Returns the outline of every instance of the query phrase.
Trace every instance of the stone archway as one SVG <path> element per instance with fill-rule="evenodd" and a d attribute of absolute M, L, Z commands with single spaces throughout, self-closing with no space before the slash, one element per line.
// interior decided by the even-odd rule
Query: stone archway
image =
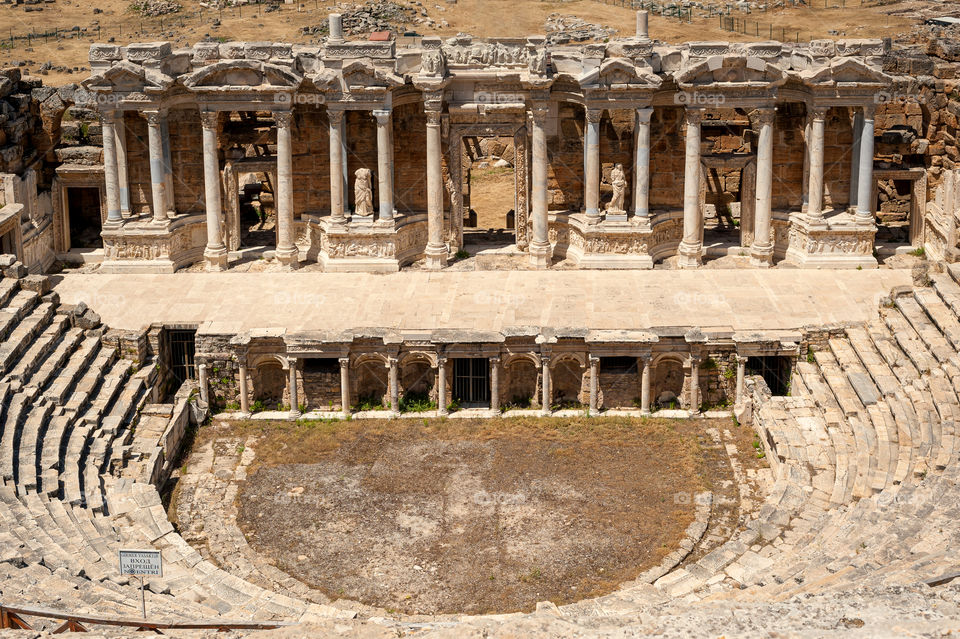
<path fill-rule="evenodd" d="M 657 360 L 654 366 L 652 401 L 660 408 L 680 408 L 682 401 L 685 376 L 683 362 L 678 358 L 668 356 Z"/>
<path fill-rule="evenodd" d="M 511 406 L 519 408 L 535 408 L 540 406 L 541 391 L 540 366 L 526 356 L 520 356 L 504 363 L 505 383 L 501 385 L 501 403 L 505 406 Z"/>

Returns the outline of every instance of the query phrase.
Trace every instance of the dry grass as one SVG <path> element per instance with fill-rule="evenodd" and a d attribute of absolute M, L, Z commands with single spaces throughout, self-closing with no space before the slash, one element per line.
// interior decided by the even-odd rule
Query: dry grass
<path fill-rule="evenodd" d="M 238 522 L 252 548 L 284 571 L 330 595 L 407 613 L 494 612 L 531 609 L 537 601 L 569 602 L 610 592 L 673 551 L 692 519 L 693 504 L 676 496 L 730 484 L 731 474 L 722 451 L 703 444 L 707 427 L 729 426 L 729 420 L 686 420 L 615 418 L 530 418 L 500 419 L 419 419 L 322 422 L 222 422 L 199 430 L 197 445 L 226 438 L 245 440 L 257 455 L 238 496 Z"/>
<path fill-rule="evenodd" d="M 95 17 L 90 13 L 91 3 L 75 0 L 58 0 L 44 6 L 43 12 L 24 13 L 24 5 L 0 5 L 0 37 L 57 28 L 67 31 L 75 26 L 92 27 L 97 19 L 102 27 L 101 42 L 113 37 L 118 44 L 141 41 L 172 40 L 176 46 L 188 46 L 207 35 L 225 40 L 309 42 L 311 38 L 300 33 L 300 27 L 321 24 L 337 4 L 333 0 L 301 2 L 304 11 L 298 12 L 297 5 L 281 5 L 281 11 L 259 15 L 251 7 L 223 11 L 221 26 L 211 24 L 220 15 L 208 10 L 200 21 L 191 0 L 182 1 L 192 11 L 164 17 L 165 32 L 161 32 L 159 19 L 142 19 L 129 10 L 130 0 L 101 0 L 95 4 L 104 11 Z M 799 30 L 801 40 L 830 37 L 829 30 L 837 31 L 849 37 L 881 37 L 909 31 L 911 19 L 888 15 L 904 3 L 896 2 L 882 7 L 852 7 L 827 10 L 809 7 L 794 7 L 743 16 L 762 25 L 761 33 L 739 34 L 721 30 L 717 19 L 695 18 L 692 23 L 680 23 L 674 18 L 650 16 L 650 35 L 666 42 L 697 40 L 747 41 L 767 38 L 766 25 L 772 25 L 777 31 L 782 27 L 793 33 Z M 436 3 L 424 3 L 432 19 L 448 21 L 449 27 L 429 32 L 418 28 L 421 33 L 448 36 L 464 31 L 479 36 L 522 36 L 543 33 L 545 18 L 553 12 L 578 16 L 590 21 L 618 29 L 619 35 L 632 35 L 635 14 L 632 10 L 604 4 L 595 0 L 573 0 L 565 2 L 541 0 L 460 0 L 455 4 L 441 3 L 443 11 L 435 7 Z M 98 40 L 83 38 L 34 43 L 31 51 L 26 50 L 26 43 L 18 41 L 14 48 L 0 48 L 0 67 L 18 60 L 34 60 L 31 70 L 48 60 L 57 65 L 86 67 L 89 46 Z M 87 73 L 62 74 L 52 73 L 44 79 L 49 86 L 80 81 Z M 846 0 L 852 6 L 857 0 Z M 142 24 L 146 33 L 139 33 Z"/>

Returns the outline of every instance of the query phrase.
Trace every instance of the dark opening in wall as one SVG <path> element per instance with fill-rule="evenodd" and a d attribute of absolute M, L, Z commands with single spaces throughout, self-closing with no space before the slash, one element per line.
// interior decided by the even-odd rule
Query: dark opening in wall
<path fill-rule="evenodd" d="M 196 368 L 194 364 L 196 329 L 175 329 L 168 332 L 170 348 L 172 373 L 178 382 L 182 384 L 186 380 L 196 379 Z"/>
<path fill-rule="evenodd" d="M 453 399 L 465 405 L 477 405 L 489 403 L 489 360 L 484 358 L 457 358 L 452 361 L 454 365 L 453 384 Z"/>
<path fill-rule="evenodd" d="M 600 372 L 607 374 L 635 374 L 637 371 L 637 360 L 635 357 L 623 356 L 616 356 L 614 357 L 600 357 Z"/>
<path fill-rule="evenodd" d="M 784 396 L 789 395 L 792 364 L 792 358 L 788 356 L 756 356 L 748 358 L 746 366 L 746 375 L 761 375 L 774 396 Z"/>

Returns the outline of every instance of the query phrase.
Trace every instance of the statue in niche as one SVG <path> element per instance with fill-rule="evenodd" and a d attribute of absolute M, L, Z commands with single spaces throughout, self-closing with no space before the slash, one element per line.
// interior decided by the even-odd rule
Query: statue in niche
<path fill-rule="evenodd" d="M 546 49 L 541 47 L 529 53 L 528 58 L 528 68 L 530 73 L 536 75 L 545 75 L 547 66 L 546 59 Z"/>
<path fill-rule="evenodd" d="M 355 215 L 362 217 L 373 216 L 373 197 L 371 181 L 372 173 L 370 169 L 364 168 L 360 168 L 355 173 Z"/>
<path fill-rule="evenodd" d="M 610 181 L 613 192 L 612 198 L 607 207 L 607 211 L 613 213 L 622 213 L 624 210 L 624 198 L 626 182 L 622 164 L 616 163 L 612 169 L 610 175 Z"/>
<path fill-rule="evenodd" d="M 423 52 L 421 60 L 421 71 L 428 75 L 444 75 L 445 69 L 445 61 L 443 53 L 441 49 L 436 49 Z"/>

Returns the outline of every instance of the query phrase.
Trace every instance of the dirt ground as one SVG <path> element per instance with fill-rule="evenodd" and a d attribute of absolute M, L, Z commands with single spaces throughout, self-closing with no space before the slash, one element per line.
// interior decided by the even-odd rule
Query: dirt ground
<path fill-rule="evenodd" d="M 490 168 L 472 170 L 470 176 L 470 207 L 477 212 L 477 228 L 484 229 L 506 229 L 506 213 L 515 208 L 516 190 L 516 179 L 513 167 L 488 167 Z"/>
<path fill-rule="evenodd" d="M 88 76 L 88 53 L 91 43 L 112 41 L 118 43 L 171 40 L 175 47 L 188 46 L 207 36 L 228 40 L 311 42 L 317 38 L 301 34 L 301 27 L 321 24 L 338 3 L 334 0 L 306 0 L 290 5 L 280 4 L 280 11 L 261 13 L 254 7 L 231 8 L 218 12 L 208 9 L 200 13 L 198 2 L 183 0 L 184 10 L 162 18 L 144 18 L 130 10 L 131 0 L 100 0 L 94 4 L 103 12 L 94 16 L 87 0 L 59 0 L 42 6 L 42 12 L 24 11 L 37 5 L 0 4 L 0 68 L 23 61 L 33 74 L 44 62 L 71 67 L 72 73 L 52 72 L 44 76 L 46 85 L 57 85 L 79 81 Z M 825 9 L 823 0 L 811 0 L 809 5 L 748 14 L 733 13 L 734 17 L 746 19 L 751 30 L 746 34 L 721 30 L 718 18 L 694 17 L 692 22 L 678 22 L 675 17 L 650 16 L 650 35 L 667 43 L 694 40 L 750 41 L 770 38 L 770 30 L 787 29 L 791 39 L 805 40 L 843 36 L 857 38 L 894 36 L 909 31 L 916 18 L 900 14 L 918 5 L 937 5 L 930 0 L 902 0 L 877 6 L 859 6 L 859 0 L 826 0 L 829 6 L 850 5 L 843 8 Z M 630 9 L 610 5 L 594 0 L 461 0 L 456 3 L 422 3 L 431 19 L 447 21 L 447 27 L 432 29 L 407 24 L 422 34 L 450 36 L 462 31 L 479 37 L 500 36 L 521 36 L 543 33 L 546 16 L 555 13 L 574 16 L 617 29 L 619 35 L 633 35 L 635 13 Z M 90 28 L 85 37 L 26 41 L 14 38 L 51 29 L 71 30 L 74 26 Z M 411 0 L 398 0 L 400 4 L 414 5 Z M 91 37 L 99 25 L 99 34 Z"/>
<path fill-rule="evenodd" d="M 656 563 L 676 547 L 693 517 L 693 493 L 735 484 L 727 457 L 705 435 L 707 428 L 730 428 L 730 420 L 686 420 L 611 418 L 495 420 L 446 419 L 285 424 L 244 423 L 201 429 L 200 438 L 247 437 L 256 456 L 238 496 L 238 523 L 253 549 L 285 572 L 334 598 L 347 598 L 395 612 L 427 614 L 503 612 L 532 609 L 538 601 L 569 602 L 609 592 Z M 739 428 L 745 440 L 738 448 L 751 453 L 749 429 Z"/>

